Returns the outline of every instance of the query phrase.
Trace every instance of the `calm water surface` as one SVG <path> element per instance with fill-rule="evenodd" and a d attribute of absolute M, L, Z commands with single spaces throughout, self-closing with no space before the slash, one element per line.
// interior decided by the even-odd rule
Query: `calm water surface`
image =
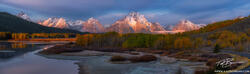
<path fill-rule="evenodd" d="M 0 74 L 78 74 L 78 66 L 73 63 L 76 61 L 67 60 L 65 60 L 49 59 L 35 54 L 38 52 L 42 50 L 52 46 L 56 44 L 57 43 L 51 44 L 31 43 L 15 42 L 11 43 L 7 42 L 0 42 Z"/>

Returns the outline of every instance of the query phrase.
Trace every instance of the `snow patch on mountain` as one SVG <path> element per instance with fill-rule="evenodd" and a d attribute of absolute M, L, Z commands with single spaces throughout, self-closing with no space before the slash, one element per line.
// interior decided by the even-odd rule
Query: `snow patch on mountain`
<path fill-rule="evenodd" d="M 84 32 L 98 33 L 104 32 L 105 28 L 103 26 L 98 20 L 93 18 L 94 17 L 89 18 L 87 21 L 83 22 L 83 23 L 81 31 Z"/>
<path fill-rule="evenodd" d="M 185 32 L 186 31 L 196 30 L 202 27 L 198 25 L 191 22 L 192 21 L 186 20 L 181 20 L 178 24 L 173 27 L 173 31 Z"/>
<path fill-rule="evenodd" d="M 84 21 L 80 20 L 75 20 L 77 21 L 70 21 L 68 22 L 69 26 L 69 30 L 70 29 L 81 31 Z"/>
<path fill-rule="evenodd" d="M 25 13 L 23 12 L 21 12 L 16 15 L 17 16 L 25 20 L 30 21 L 31 21 L 30 17 Z"/>
<path fill-rule="evenodd" d="M 38 22 L 38 24 L 40 24 L 44 26 L 50 27 L 61 28 L 61 29 L 65 28 L 69 28 L 69 26 L 64 18 L 48 18 L 48 19 L 41 22 Z"/>

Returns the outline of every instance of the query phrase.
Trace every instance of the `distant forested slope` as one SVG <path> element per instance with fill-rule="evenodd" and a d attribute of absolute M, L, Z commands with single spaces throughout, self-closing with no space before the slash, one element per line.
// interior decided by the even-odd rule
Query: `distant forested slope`
<path fill-rule="evenodd" d="M 81 32 L 73 30 L 65 29 L 54 28 L 50 27 L 46 27 L 29 21 L 27 21 L 18 17 L 5 12 L 0 12 L 0 32 L 16 32 L 21 33 L 19 32 L 26 33 L 81 33 Z"/>

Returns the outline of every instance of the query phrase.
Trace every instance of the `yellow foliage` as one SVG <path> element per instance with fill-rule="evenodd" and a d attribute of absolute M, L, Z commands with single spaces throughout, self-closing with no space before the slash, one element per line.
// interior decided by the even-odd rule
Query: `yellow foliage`
<path fill-rule="evenodd" d="M 212 41 L 210 40 L 207 41 L 207 46 L 212 46 Z"/>
<path fill-rule="evenodd" d="M 78 35 L 77 37 L 76 44 L 82 46 L 89 46 L 91 43 L 93 39 L 94 35 L 92 34 L 87 34 L 83 35 Z"/>
<path fill-rule="evenodd" d="M 204 42 L 202 38 L 196 38 L 194 42 L 194 46 L 195 48 L 202 47 L 204 44 Z"/>
<path fill-rule="evenodd" d="M 241 43 L 237 45 L 236 48 L 237 51 L 244 51 L 244 48 L 242 44 Z"/>
<path fill-rule="evenodd" d="M 248 37 L 246 33 L 241 32 L 238 34 L 238 38 L 241 43 L 243 43 L 248 41 Z"/>
<path fill-rule="evenodd" d="M 29 33 L 12 33 L 12 39 L 19 40 L 27 39 L 28 37 L 27 38 L 28 34 Z"/>
<path fill-rule="evenodd" d="M 174 48 L 177 49 L 188 49 L 192 48 L 192 44 L 193 45 L 190 39 L 191 38 L 183 37 L 179 37 L 181 38 L 177 38 L 174 42 Z"/>
<path fill-rule="evenodd" d="M 241 42 L 241 37 L 238 35 L 232 32 L 228 31 L 222 31 L 219 36 L 217 40 L 216 41 L 217 44 L 221 44 L 219 45 L 223 48 L 231 47 L 235 47 L 235 45 Z M 244 34 L 242 34 L 242 37 L 244 37 Z"/>

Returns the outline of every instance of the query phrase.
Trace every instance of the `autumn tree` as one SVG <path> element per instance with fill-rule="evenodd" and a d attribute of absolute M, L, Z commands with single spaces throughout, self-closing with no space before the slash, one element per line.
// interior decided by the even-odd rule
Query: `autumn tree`
<path fill-rule="evenodd" d="M 5 40 L 10 39 L 11 35 L 11 33 L 9 32 L 0 32 L 0 40 Z"/>
<path fill-rule="evenodd" d="M 86 35 L 81 35 L 77 36 L 76 44 L 80 46 L 88 47 L 92 42 L 93 36 L 92 34 L 84 34 Z"/>
<path fill-rule="evenodd" d="M 211 40 L 207 40 L 206 46 L 212 46 L 212 41 Z"/>
<path fill-rule="evenodd" d="M 194 43 L 194 48 L 198 48 L 203 46 L 204 44 L 204 42 L 202 38 L 195 38 L 194 42 L 193 45 Z"/>
<path fill-rule="evenodd" d="M 236 47 L 236 51 L 241 51 L 239 52 L 244 51 L 244 47 L 240 42 Z"/>
<path fill-rule="evenodd" d="M 219 36 L 216 41 L 217 44 L 220 44 L 221 48 L 229 48 L 232 47 L 230 48 L 234 47 L 235 44 L 237 44 L 239 40 L 238 39 L 237 35 L 232 32 L 228 31 L 222 31 L 219 35 Z"/>
<path fill-rule="evenodd" d="M 191 49 L 193 44 L 192 43 L 190 39 L 191 38 L 185 37 L 179 37 L 181 38 L 177 38 L 174 43 L 174 48 L 177 49 Z"/>
<path fill-rule="evenodd" d="M 128 38 L 122 45 L 123 48 L 141 48 L 145 47 L 145 37 L 144 36 L 140 34 L 141 35 L 135 35 L 135 37 L 128 37 Z"/>
<path fill-rule="evenodd" d="M 12 33 L 12 39 L 17 40 L 23 40 L 28 38 L 28 33 Z"/>
<path fill-rule="evenodd" d="M 174 45 L 175 37 L 168 35 L 160 37 L 159 37 L 157 41 L 155 41 L 154 46 L 155 49 L 164 49 L 169 50 L 174 48 Z"/>

